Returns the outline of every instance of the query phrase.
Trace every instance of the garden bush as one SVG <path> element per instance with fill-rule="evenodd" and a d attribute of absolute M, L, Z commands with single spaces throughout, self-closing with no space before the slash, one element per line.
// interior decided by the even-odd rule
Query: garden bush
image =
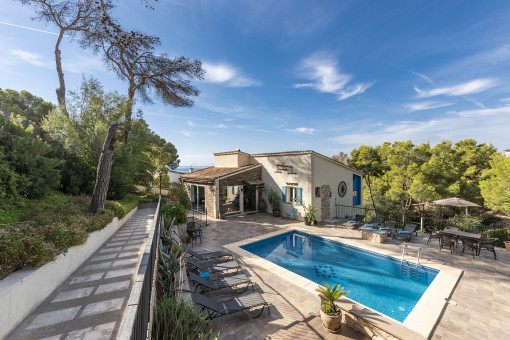
<path fill-rule="evenodd" d="M 162 216 L 164 217 L 166 221 L 172 221 L 173 219 L 173 223 L 177 225 L 179 224 L 186 223 L 187 221 L 187 216 L 185 207 L 179 204 L 173 203 L 169 203 L 164 205 L 161 209 Z"/>
<path fill-rule="evenodd" d="M 90 201 L 90 196 L 67 196 L 60 194 L 54 194 L 39 200 L 21 200 L 19 205 L 24 205 L 25 213 L 23 217 L 24 223 L 10 223 L 0 227 L 0 280 L 16 270 L 27 266 L 34 267 L 42 265 L 54 259 L 59 253 L 66 252 L 69 247 L 83 244 L 87 240 L 89 232 L 101 230 L 116 217 L 121 218 L 137 204 L 129 204 L 127 208 L 118 202 L 107 201 L 104 209 L 100 209 L 95 215 L 88 212 Z M 14 205 L 1 205 L 0 208 L 13 209 Z M 137 197 L 133 197 L 134 202 Z"/>

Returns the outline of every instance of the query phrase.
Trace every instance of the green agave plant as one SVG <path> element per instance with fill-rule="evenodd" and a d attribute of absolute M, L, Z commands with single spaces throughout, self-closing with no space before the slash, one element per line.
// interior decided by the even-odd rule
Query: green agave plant
<path fill-rule="evenodd" d="M 326 297 L 327 301 L 323 301 L 321 309 L 325 313 L 329 315 L 338 315 L 340 312 L 334 302 L 339 298 L 349 293 L 351 291 L 343 291 L 344 287 L 341 287 L 340 284 L 336 284 L 331 288 L 327 282 L 323 281 L 324 286 L 320 286 L 314 290 L 322 294 Z"/>

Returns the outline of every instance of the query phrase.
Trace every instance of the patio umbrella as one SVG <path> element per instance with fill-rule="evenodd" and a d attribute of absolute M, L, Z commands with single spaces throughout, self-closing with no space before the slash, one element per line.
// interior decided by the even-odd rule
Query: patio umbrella
<path fill-rule="evenodd" d="M 459 198 L 455 197 L 454 197 L 452 198 L 448 198 L 434 201 L 435 204 L 442 205 L 458 207 L 465 207 L 466 209 L 466 216 L 468 213 L 468 207 L 479 207 L 479 205 L 475 203 Z"/>

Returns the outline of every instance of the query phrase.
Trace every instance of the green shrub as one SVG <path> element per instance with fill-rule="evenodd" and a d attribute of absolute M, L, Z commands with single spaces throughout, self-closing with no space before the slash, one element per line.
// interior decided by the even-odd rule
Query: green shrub
<path fill-rule="evenodd" d="M 193 340 L 199 338 L 203 333 L 209 324 L 209 321 L 202 316 L 200 311 L 195 309 L 192 300 L 186 301 L 180 297 L 176 298 L 169 296 L 164 296 L 156 302 L 156 310 L 152 333 L 153 339 L 178 340 L 188 339 Z"/>
<path fill-rule="evenodd" d="M 127 213 L 127 212 L 124 208 L 119 202 L 113 201 L 106 201 L 105 205 L 105 209 L 113 211 L 115 216 L 120 219 L 122 219 Z"/>
<path fill-rule="evenodd" d="M 179 203 L 180 204 L 187 209 L 190 207 L 190 200 L 187 192 L 183 184 L 177 184 L 170 188 L 169 193 L 169 199 L 175 203 Z"/>
<path fill-rule="evenodd" d="M 0 280 L 17 270 L 27 266 L 34 267 L 39 266 L 52 260 L 58 251 L 53 243 L 44 241 L 44 235 L 38 232 L 37 228 L 32 224 L 12 224 L 4 227 L 0 235 Z"/>
<path fill-rule="evenodd" d="M 186 209 L 181 205 L 179 204 L 169 203 L 162 206 L 161 210 L 162 216 L 168 221 L 174 220 L 173 221 L 173 223 L 178 225 L 179 224 L 186 223 L 187 221 L 187 216 Z"/>

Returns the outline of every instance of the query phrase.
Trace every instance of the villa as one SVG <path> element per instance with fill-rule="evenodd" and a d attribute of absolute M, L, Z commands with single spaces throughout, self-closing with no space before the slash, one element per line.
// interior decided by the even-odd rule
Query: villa
<path fill-rule="evenodd" d="M 181 179 L 189 193 L 193 209 L 205 213 L 210 217 L 222 219 L 231 214 L 248 213 L 261 210 L 271 212 L 267 199 L 267 192 L 270 186 L 277 191 L 283 201 L 280 208 L 283 216 L 296 211 L 294 218 L 304 214 L 303 207 L 311 204 L 318 209 L 317 220 L 326 220 L 335 216 L 335 205 L 361 206 L 362 198 L 362 176 L 361 172 L 314 151 L 294 151 L 256 154 L 248 154 L 238 149 L 234 151 L 215 153 L 215 166 L 181 175 Z"/>

